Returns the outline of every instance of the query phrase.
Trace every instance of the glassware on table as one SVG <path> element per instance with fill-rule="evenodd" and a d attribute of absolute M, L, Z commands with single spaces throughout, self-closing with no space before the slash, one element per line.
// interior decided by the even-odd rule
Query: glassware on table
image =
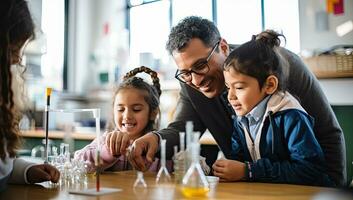
<path fill-rule="evenodd" d="M 58 166 L 57 165 L 57 156 L 53 155 L 49 156 L 48 157 L 48 164 L 54 167 Z M 59 182 L 55 183 L 51 181 L 47 181 L 49 189 L 50 188 L 57 188 L 60 184 Z"/>
<path fill-rule="evenodd" d="M 147 185 L 144 179 L 143 172 L 139 171 L 137 171 L 137 177 L 135 181 L 133 186 L 136 187 L 142 187 L 146 188 L 147 186 Z"/>
<path fill-rule="evenodd" d="M 185 145 L 185 132 L 181 132 L 179 133 L 180 143 L 180 150 L 178 153 L 176 145 L 174 148 L 173 164 L 174 170 L 174 175 L 176 183 L 182 183 L 182 179 L 185 174 L 187 168 L 186 157 Z"/>
<path fill-rule="evenodd" d="M 157 174 L 156 181 L 158 183 L 169 183 L 171 180 L 171 178 L 167 169 L 166 164 L 166 141 L 164 138 L 161 142 L 161 165 L 159 170 Z"/>
<path fill-rule="evenodd" d="M 148 190 L 146 182 L 145 183 L 143 172 L 139 171 L 137 171 L 137 177 L 134 183 L 133 187 L 133 191 L 137 200 L 145 200 L 146 197 L 148 193 Z"/>
<path fill-rule="evenodd" d="M 191 145 L 191 156 L 192 160 L 191 164 L 183 178 L 182 182 L 182 186 L 181 189 L 184 196 L 189 197 L 206 197 L 209 191 L 209 184 L 203 171 L 201 167 L 199 159 L 200 145 L 198 142 L 192 142 Z"/>
<path fill-rule="evenodd" d="M 210 189 L 209 193 L 209 197 L 214 197 L 217 186 L 219 182 L 219 177 L 215 176 L 206 176 L 206 178 L 209 184 L 209 189 Z"/>
<path fill-rule="evenodd" d="M 88 179 L 87 175 L 88 171 L 88 163 L 82 160 L 77 160 L 71 159 L 71 155 L 69 149 L 70 145 L 63 143 L 60 146 L 60 153 L 58 156 L 57 148 L 52 147 L 52 153 L 53 157 L 48 158 L 50 159 L 50 163 L 58 169 L 60 173 L 60 178 L 58 184 L 60 187 L 64 187 L 68 189 L 81 190 L 86 190 L 88 185 Z M 101 152 L 100 151 L 100 133 L 101 135 L 100 128 L 100 109 L 71 109 L 67 110 L 59 109 L 47 109 L 51 112 L 70 113 L 74 113 L 89 112 L 93 114 L 93 118 L 95 118 L 96 124 L 96 135 L 98 142 L 97 153 Z M 99 187 L 97 187 L 97 191 L 99 191 Z"/>

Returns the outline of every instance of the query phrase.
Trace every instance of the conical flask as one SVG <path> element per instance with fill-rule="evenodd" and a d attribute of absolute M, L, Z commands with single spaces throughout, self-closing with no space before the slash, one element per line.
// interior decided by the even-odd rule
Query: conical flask
<path fill-rule="evenodd" d="M 147 185 L 144 179 L 143 172 L 139 171 L 137 171 L 137 177 L 135 181 L 133 186 L 136 187 L 142 187 L 146 188 L 147 186 Z"/>
<path fill-rule="evenodd" d="M 164 138 L 161 142 L 161 166 L 157 174 L 156 178 L 156 182 L 159 183 L 169 183 L 171 180 L 171 178 L 167 169 L 166 164 L 166 141 Z"/>
<path fill-rule="evenodd" d="M 184 196 L 189 197 L 206 197 L 209 190 L 209 185 L 205 175 L 201 167 L 199 159 L 200 145 L 198 142 L 192 142 L 191 145 L 192 162 L 186 173 L 183 178 L 182 183 L 181 189 Z"/>

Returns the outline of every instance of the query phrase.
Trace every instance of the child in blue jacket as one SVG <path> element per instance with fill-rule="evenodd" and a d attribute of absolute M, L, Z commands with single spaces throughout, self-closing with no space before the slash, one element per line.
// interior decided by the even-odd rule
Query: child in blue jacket
<path fill-rule="evenodd" d="M 279 36 L 283 36 L 271 30 L 267 30 L 256 36 L 250 41 L 242 45 L 230 53 L 224 64 L 224 74 L 226 86 L 228 90 L 228 100 L 235 112 L 234 123 L 234 131 L 232 137 L 232 160 L 217 160 L 213 166 L 214 174 L 224 180 L 229 181 L 247 180 L 251 181 L 326 186 L 334 186 L 326 172 L 325 162 L 323 152 L 313 132 L 314 120 L 291 94 L 285 90 L 285 74 L 283 66 L 287 62 L 278 54 L 280 42 Z"/>

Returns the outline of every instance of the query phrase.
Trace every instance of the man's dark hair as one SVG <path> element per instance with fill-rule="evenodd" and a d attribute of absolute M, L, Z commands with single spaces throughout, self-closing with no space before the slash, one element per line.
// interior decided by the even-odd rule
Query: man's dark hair
<path fill-rule="evenodd" d="M 195 16 L 190 16 L 185 18 L 174 27 L 172 28 L 167 41 L 166 48 L 171 55 L 175 50 L 179 51 L 185 47 L 186 47 L 189 41 L 194 38 L 198 38 L 204 43 L 206 47 L 212 47 L 221 37 L 218 29 L 213 22 L 203 18 Z"/>

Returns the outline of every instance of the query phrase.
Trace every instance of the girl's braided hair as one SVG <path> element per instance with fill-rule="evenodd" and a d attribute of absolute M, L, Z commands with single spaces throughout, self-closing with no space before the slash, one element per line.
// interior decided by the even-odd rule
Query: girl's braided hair
<path fill-rule="evenodd" d="M 134 76 L 139 73 L 144 72 L 147 74 L 149 74 L 152 80 L 153 84 L 154 87 L 159 96 L 161 95 L 160 82 L 158 76 L 158 74 L 154 71 L 147 67 L 143 66 L 136 68 L 126 73 L 126 74 L 123 78 L 124 82 L 123 83 L 132 77 L 134 77 L 138 79 L 142 79 Z"/>
<path fill-rule="evenodd" d="M 123 82 L 118 86 L 114 93 L 113 99 L 113 107 L 114 105 L 115 97 L 119 92 L 119 91 L 123 89 L 134 88 L 141 90 L 146 91 L 146 94 L 144 98 L 147 103 L 150 107 L 149 114 L 157 110 L 160 117 L 160 113 L 159 106 L 160 102 L 159 99 L 161 94 L 160 83 L 157 73 L 151 69 L 145 66 L 141 66 L 130 71 L 126 73 L 123 78 Z M 157 118 L 155 119 L 150 119 L 144 131 L 145 133 L 159 128 L 159 119 Z M 144 72 L 150 76 L 152 80 L 153 85 L 148 83 L 141 78 L 135 75 Z M 113 122 L 114 116 L 111 121 L 107 126 L 107 131 L 112 131 L 115 126 Z"/>

